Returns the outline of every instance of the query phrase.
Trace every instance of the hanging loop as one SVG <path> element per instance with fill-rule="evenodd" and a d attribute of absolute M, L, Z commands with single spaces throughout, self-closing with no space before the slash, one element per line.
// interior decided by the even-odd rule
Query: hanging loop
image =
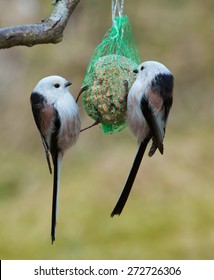
<path fill-rule="evenodd" d="M 112 21 L 114 24 L 115 15 L 116 17 L 116 12 L 118 12 L 118 14 L 121 18 L 123 14 L 124 4 L 124 0 L 112 0 Z"/>

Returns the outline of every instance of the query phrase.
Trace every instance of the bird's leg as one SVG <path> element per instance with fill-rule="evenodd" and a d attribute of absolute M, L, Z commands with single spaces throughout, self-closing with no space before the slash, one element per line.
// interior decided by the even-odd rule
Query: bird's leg
<path fill-rule="evenodd" d="M 125 99 L 126 101 L 128 97 L 129 87 L 128 89 L 129 85 L 127 80 L 124 80 L 123 85 L 124 83 L 125 93 Z"/>
<path fill-rule="evenodd" d="M 79 93 L 76 99 L 76 103 L 77 103 L 81 95 L 84 91 L 88 90 L 89 86 L 88 88 L 88 85 L 85 86 L 81 88 Z"/>
<path fill-rule="evenodd" d="M 98 125 L 101 121 L 102 117 L 97 109 L 98 108 L 94 108 L 98 115 L 98 117 L 96 121 L 91 125 L 87 127 L 80 130 L 80 132 L 82 132 L 88 129 L 93 127 L 94 126 Z"/>

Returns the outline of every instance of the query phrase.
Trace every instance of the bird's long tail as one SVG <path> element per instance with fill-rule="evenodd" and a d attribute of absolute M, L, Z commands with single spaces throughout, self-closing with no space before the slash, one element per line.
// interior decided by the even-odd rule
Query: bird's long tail
<path fill-rule="evenodd" d="M 59 154 L 57 152 L 54 159 L 54 174 L 53 189 L 52 208 L 52 212 L 51 229 L 51 233 L 52 245 L 55 240 L 56 236 L 56 225 L 57 221 L 58 205 L 59 184 L 60 180 L 61 164 L 61 158 Z"/>
<path fill-rule="evenodd" d="M 144 139 L 144 141 L 140 144 L 136 155 L 131 169 L 128 177 L 124 187 L 118 200 L 118 201 L 111 214 L 111 218 L 112 217 L 115 215 L 120 215 L 125 205 L 131 190 L 135 179 L 139 168 L 147 146 L 151 138 L 151 136 L 148 136 L 148 137 Z"/>

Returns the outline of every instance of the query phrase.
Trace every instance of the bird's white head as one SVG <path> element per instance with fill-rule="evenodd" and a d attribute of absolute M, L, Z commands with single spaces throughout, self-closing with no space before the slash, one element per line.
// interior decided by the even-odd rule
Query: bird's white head
<path fill-rule="evenodd" d="M 71 82 L 67 81 L 67 80 L 60 76 L 55 75 L 53 76 L 49 76 L 44 78 L 39 81 L 33 90 L 33 92 L 36 92 L 48 98 L 48 97 L 53 99 L 58 98 L 64 95 L 69 93 L 68 87 L 71 85 Z"/>
<path fill-rule="evenodd" d="M 143 80 L 148 79 L 152 81 L 157 75 L 162 74 L 171 75 L 171 73 L 167 67 L 160 63 L 155 61 L 148 61 L 141 63 L 138 67 L 138 68 L 134 70 L 134 74 L 135 72 L 137 74 L 137 78 L 139 78 Z"/>

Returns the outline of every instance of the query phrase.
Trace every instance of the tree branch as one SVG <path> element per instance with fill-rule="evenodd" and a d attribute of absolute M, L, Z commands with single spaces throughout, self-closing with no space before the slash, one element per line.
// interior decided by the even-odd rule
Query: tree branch
<path fill-rule="evenodd" d="M 9 48 L 16 46 L 26 46 L 31 47 L 38 44 L 57 43 L 61 42 L 63 37 L 63 32 L 66 25 L 72 13 L 80 1 L 81 0 L 58 0 L 52 13 L 50 17 L 40 23 L 16 26 L 3 28 L 0 28 L 0 49 Z"/>

